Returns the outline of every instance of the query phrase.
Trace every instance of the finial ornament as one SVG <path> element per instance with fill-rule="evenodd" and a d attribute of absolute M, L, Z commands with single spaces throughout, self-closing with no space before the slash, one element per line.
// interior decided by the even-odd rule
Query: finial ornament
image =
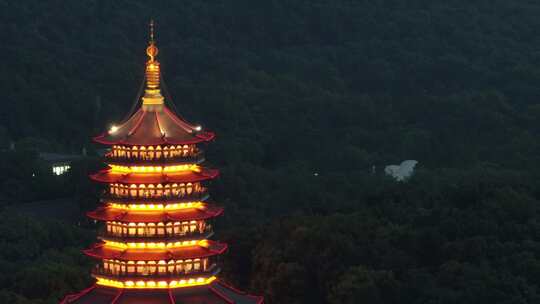
<path fill-rule="evenodd" d="M 154 62 L 155 58 L 156 57 L 158 53 L 158 49 L 155 45 L 154 34 L 154 23 L 153 19 L 152 19 L 149 24 L 150 30 L 150 38 L 149 45 L 146 50 L 147 55 L 150 57 L 149 62 Z"/>
<path fill-rule="evenodd" d="M 151 43 L 154 42 L 154 21 L 155 20 L 151 19 L 149 24 L 150 28 L 150 41 Z"/>
<path fill-rule="evenodd" d="M 158 53 L 158 49 L 155 42 L 154 31 L 154 22 L 152 19 L 149 24 L 150 40 L 148 45 L 146 49 L 146 53 L 149 58 L 146 64 L 146 87 L 145 94 L 143 98 L 143 106 L 154 105 L 159 105 L 163 104 L 164 100 L 159 88 L 160 82 L 160 65 L 156 57 Z"/>

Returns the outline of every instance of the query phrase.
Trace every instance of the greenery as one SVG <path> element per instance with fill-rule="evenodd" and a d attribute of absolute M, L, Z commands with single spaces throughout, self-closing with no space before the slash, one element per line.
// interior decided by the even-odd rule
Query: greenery
<path fill-rule="evenodd" d="M 91 281 L 89 276 L 83 274 L 89 271 L 91 263 L 81 255 L 80 249 L 93 240 L 94 236 L 91 231 L 72 225 L 51 221 L 38 221 L 32 218 L 25 218 L 5 212 L 1 213 L 2 219 L 0 225 L 0 263 L 2 271 L 0 278 L 2 288 L 0 292 L 0 303 L 57 303 L 57 299 L 74 289 L 82 289 L 88 287 Z"/>
<path fill-rule="evenodd" d="M 143 74 L 148 19 L 155 18 L 164 79 L 178 111 L 189 120 L 218 132 L 218 140 L 209 146 L 208 159 L 222 171 L 222 178 L 212 185 L 213 198 L 228 209 L 217 225 L 218 237 L 232 246 L 225 258 L 223 278 L 251 292 L 264 295 L 269 303 L 540 303 L 540 140 L 540 32 L 540 3 L 526 0 L 407 0 L 158 1 L 0 1 L 2 56 L 0 89 L 3 94 L 0 116 L 0 146 L 7 148 L 14 141 L 18 150 L 1 152 L 0 197 L 4 222 L 0 222 L 0 303 L 56 303 L 63 294 L 88 286 L 90 262 L 77 251 L 94 241 L 94 226 L 78 219 L 55 221 L 7 212 L 22 202 L 69 196 L 84 210 L 96 207 L 98 191 L 85 178 L 99 166 L 96 160 L 81 161 L 65 179 L 52 176 L 33 150 L 79 153 L 84 146 L 92 156 L 99 147 L 91 145 L 90 138 L 122 119 L 132 105 Z M 419 160 L 417 174 L 403 184 L 384 176 L 383 167 L 407 159 Z"/>
<path fill-rule="evenodd" d="M 264 292 L 271 303 L 532 303 L 540 301 L 538 290 L 540 243 L 537 238 L 540 227 L 538 217 L 540 208 L 532 190 L 533 185 L 523 181 L 528 178 L 512 172 L 501 172 L 482 168 L 465 172 L 455 171 L 430 173 L 421 172 L 406 184 L 381 182 L 369 188 L 357 187 L 363 205 L 346 212 L 324 216 L 291 217 L 275 223 L 265 230 L 262 242 L 255 246 L 253 287 Z"/>

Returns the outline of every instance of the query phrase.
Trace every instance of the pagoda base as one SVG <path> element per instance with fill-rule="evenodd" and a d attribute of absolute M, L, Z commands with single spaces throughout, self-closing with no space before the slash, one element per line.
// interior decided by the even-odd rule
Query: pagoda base
<path fill-rule="evenodd" d="M 209 284 L 201 286 L 187 287 L 171 289 L 120 289 L 95 285 L 79 293 L 66 296 L 59 304 L 135 304 L 181 304 L 199 303 L 212 304 L 225 303 L 229 304 L 233 303 L 240 304 L 263 304 L 263 297 L 249 295 L 243 292 L 237 290 L 219 281 L 215 281 Z"/>

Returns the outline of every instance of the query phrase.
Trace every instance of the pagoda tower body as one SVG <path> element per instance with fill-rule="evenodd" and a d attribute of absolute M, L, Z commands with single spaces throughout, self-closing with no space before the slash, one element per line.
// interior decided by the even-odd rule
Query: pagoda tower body
<path fill-rule="evenodd" d="M 151 38 L 146 51 L 149 58 L 146 64 L 146 87 L 139 109 L 122 124 L 95 138 L 96 142 L 109 146 L 111 150 L 104 156 L 108 168 L 90 176 L 92 180 L 106 185 L 106 190 L 102 198 L 102 206 L 87 215 L 94 220 L 104 222 L 104 227 L 99 236 L 100 241 L 83 252 L 98 261 L 91 274 L 96 280 L 95 285 L 77 294 L 67 295 L 61 303 L 99 304 L 104 303 L 118 304 L 203 303 L 263 303 L 262 297 L 248 295 L 225 284 L 217 279 L 219 268 L 218 257 L 227 250 L 227 245 L 210 239 L 213 233 L 212 220 L 223 213 L 224 209 L 209 202 L 207 183 L 218 176 L 219 171 L 202 166 L 204 159 L 204 146 L 214 139 L 215 135 L 180 118 L 166 106 L 160 88 L 160 66 L 156 58 L 158 51 L 153 36 L 153 25 L 151 25 Z"/>

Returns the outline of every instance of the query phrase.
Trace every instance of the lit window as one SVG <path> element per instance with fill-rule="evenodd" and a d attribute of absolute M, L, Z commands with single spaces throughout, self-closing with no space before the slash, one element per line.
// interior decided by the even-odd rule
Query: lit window
<path fill-rule="evenodd" d="M 67 172 L 70 168 L 70 166 L 68 165 L 56 165 L 52 167 L 53 174 L 57 175 L 58 176 L 63 174 Z"/>

